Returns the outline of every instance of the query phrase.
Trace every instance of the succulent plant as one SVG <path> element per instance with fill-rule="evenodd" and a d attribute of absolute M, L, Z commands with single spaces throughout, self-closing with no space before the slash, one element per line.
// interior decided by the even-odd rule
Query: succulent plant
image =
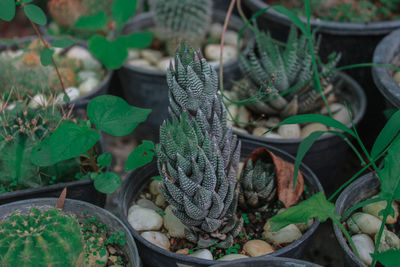
<path fill-rule="evenodd" d="M 55 208 L 44 211 L 35 208 L 31 208 L 28 214 L 24 216 L 17 212 L 13 213 L 9 218 L 0 223 L 0 258 L 1 266 L 7 267 L 16 266 L 81 266 L 86 256 L 84 241 L 79 224 L 76 219 L 68 216 L 64 214 Z"/>
<path fill-rule="evenodd" d="M 157 149 L 158 167 L 165 184 L 160 188 L 166 200 L 173 206 L 172 211 L 189 229 L 185 237 L 190 241 L 196 243 L 201 247 L 207 247 L 218 244 L 223 248 L 231 247 L 234 237 L 239 233 L 243 220 L 236 218 L 237 198 L 238 194 L 236 181 L 240 151 L 240 143 L 232 133 L 232 129 L 226 128 L 226 115 L 221 96 L 217 94 L 218 88 L 217 75 L 213 69 L 200 54 L 196 53 L 182 45 L 175 57 L 175 70 L 171 66 L 167 74 L 167 78 L 170 91 L 170 114 L 173 122 L 164 122 L 160 129 L 160 143 Z"/>
<path fill-rule="evenodd" d="M 305 35 L 298 35 L 297 29 L 293 26 L 290 31 L 287 42 L 284 47 L 280 47 L 270 35 L 271 34 L 258 31 L 255 35 L 255 42 L 250 43 L 248 52 L 239 54 L 239 65 L 246 78 L 245 82 L 241 84 L 237 83 L 240 93 L 246 97 L 253 97 L 262 94 L 256 101 L 252 101 L 248 103 L 249 107 L 255 112 L 261 114 L 279 114 L 283 117 L 287 117 L 298 114 L 308 113 L 320 107 L 323 102 L 320 94 L 316 89 L 313 84 L 312 78 L 314 74 L 312 63 L 312 56 L 308 48 L 308 41 Z M 321 76 L 321 83 L 325 95 L 328 95 L 334 91 L 334 87 L 331 84 L 335 75 L 333 71 Z M 323 73 L 334 68 L 341 58 L 333 52 L 329 57 L 328 63 L 319 65 L 320 72 Z M 314 51 L 317 56 L 321 38 L 317 39 L 313 38 Z"/>
<path fill-rule="evenodd" d="M 239 204 L 245 208 L 250 207 L 255 208 L 259 207 L 267 202 L 272 200 L 276 196 L 277 188 L 276 190 L 275 171 L 273 163 L 266 163 L 261 160 L 257 160 L 254 164 L 250 158 L 247 162 L 245 167 L 240 176 L 239 183 L 240 188 L 239 199 Z"/>
<path fill-rule="evenodd" d="M 0 152 L 0 185 L 8 191 L 15 189 L 32 188 L 48 184 L 57 181 L 59 182 L 69 180 L 75 176 L 80 170 L 80 163 L 79 158 L 62 162 L 48 167 L 37 167 L 31 161 L 31 156 L 33 148 L 52 133 L 57 127 L 63 123 L 68 121 L 68 116 L 64 115 L 54 106 L 43 107 L 38 109 L 28 108 L 24 102 L 18 102 L 13 109 L 8 108 L 4 106 L 0 115 Z"/>
<path fill-rule="evenodd" d="M 212 5 L 212 0 L 150 0 L 150 8 L 154 15 L 155 20 L 157 37 L 163 40 L 167 41 L 167 49 L 172 53 L 180 42 L 184 40 L 197 47 L 206 35 L 208 29 L 211 23 Z"/>

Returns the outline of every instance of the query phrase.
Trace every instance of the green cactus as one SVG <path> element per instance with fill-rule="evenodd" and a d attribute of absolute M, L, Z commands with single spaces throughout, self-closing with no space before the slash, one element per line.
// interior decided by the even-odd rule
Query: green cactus
<path fill-rule="evenodd" d="M 61 124 L 66 122 L 70 119 L 63 114 L 54 106 L 43 107 L 39 109 L 28 108 L 24 102 L 17 102 L 14 108 L 10 110 L 4 107 L 0 115 L 0 155 L 0 184 L 8 191 L 19 189 L 39 187 L 45 185 L 57 182 L 61 182 L 70 180 L 74 178 L 75 174 L 80 172 L 80 162 L 79 158 L 61 162 L 55 165 L 47 167 L 37 167 L 31 161 L 31 157 L 32 149 L 42 140 L 50 135 Z"/>
<path fill-rule="evenodd" d="M 24 216 L 17 212 L 13 213 L 9 218 L 0 223 L 0 258 L 1 266 L 7 267 L 22 266 L 69 266 L 73 267 L 82 265 L 86 254 L 85 245 L 80 226 L 77 220 L 62 213 L 55 208 L 44 211 L 35 208 L 31 208 L 28 214 Z"/>
<path fill-rule="evenodd" d="M 276 186 L 274 165 L 270 163 L 266 163 L 261 160 L 255 161 L 255 165 L 251 159 L 247 163 L 244 169 L 241 174 L 239 181 L 240 188 L 239 197 L 239 204 L 244 208 L 258 208 L 269 201 L 271 201 L 276 195 L 277 190 Z"/>
<path fill-rule="evenodd" d="M 159 39 L 167 41 L 167 49 L 172 55 L 176 47 L 182 40 L 189 42 L 196 47 L 200 49 L 200 43 L 205 37 L 211 23 L 212 13 L 212 0 L 150 0 L 150 8 L 154 15 L 156 27 L 156 34 Z"/>
<path fill-rule="evenodd" d="M 240 155 L 240 143 L 232 133 L 232 129 L 226 129 L 226 115 L 221 96 L 217 94 L 218 88 L 217 76 L 214 69 L 199 54 L 187 49 L 183 44 L 175 57 L 175 70 L 171 67 L 167 73 L 167 78 L 170 90 L 170 114 L 173 122 L 164 122 L 160 129 L 160 143 L 157 148 L 158 166 L 160 173 L 164 179 L 164 185 L 161 190 L 166 200 L 174 207 L 173 212 L 189 228 L 186 237 L 189 241 L 196 243 L 201 247 L 207 247 L 218 244 L 221 248 L 227 248 L 232 245 L 234 237 L 239 233 L 243 220 L 236 217 L 237 200 L 238 194 L 236 183 L 237 172 Z"/>
<path fill-rule="evenodd" d="M 239 54 L 239 65 L 246 78 L 246 82 L 242 84 L 238 83 L 238 87 L 241 94 L 246 97 L 253 97 L 262 91 L 262 95 L 256 102 L 249 102 L 249 106 L 255 113 L 271 115 L 274 114 L 279 114 L 283 117 L 289 117 L 298 114 L 308 113 L 320 107 L 323 102 L 321 96 L 314 86 L 312 80 L 313 75 L 312 56 L 309 50 L 307 37 L 303 35 L 298 36 L 298 30 L 292 25 L 285 47 L 279 47 L 269 34 L 258 31 L 256 34 L 255 43 L 251 43 L 248 52 Z M 334 91 L 334 87 L 330 85 L 335 76 L 334 72 L 331 72 L 321 77 L 321 84 L 324 89 L 324 94 L 327 95 Z M 327 64 L 322 64 L 319 66 L 322 73 L 335 68 L 340 59 L 340 55 L 332 53 Z M 315 54 L 318 54 L 321 38 L 317 39 L 313 38 Z M 282 93 L 286 95 L 281 96 Z"/>

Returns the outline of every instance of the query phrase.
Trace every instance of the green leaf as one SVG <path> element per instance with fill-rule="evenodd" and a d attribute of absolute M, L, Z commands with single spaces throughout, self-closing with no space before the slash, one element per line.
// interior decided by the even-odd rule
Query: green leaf
<path fill-rule="evenodd" d="M 63 99 L 64 102 L 69 103 L 70 102 L 70 98 L 69 98 L 68 94 L 64 94 Z"/>
<path fill-rule="evenodd" d="M 400 254 L 400 250 L 396 250 L 392 249 L 378 254 L 371 254 L 372 257 L 381 263 L 386 267 L 400 267 L 400 260 L 399 262 Z"/>
<path fill-rule="evenodd" d="M 99 12 L 92 15 L 80 17 L 75 23 L 73 27 L 78 29 L 95 30 L 102 30 L 107 25 L 108 19 L 106 14 L 104 10 Z"/>
<path fill-rule="evenodd" d="M 101 154 L 97 159 L 97 164 L 102 167 L 105 167 L 110 165 L 112 160 L 112 157 L 110 153 L 108 152 Z"/>
<path fill-rule="evenodd" d="M 151 110 L 147 109 L 138 108 L 130 105 L 124 100 L 122 98 L 110 95 L 103 95 L 95 98 L 89 102 L 87 110 L 90 121 L 100 130 L 115 136 L 123 136 L 129 134 L 136 128 L 138 124 L 145 121 Z"/>
<path fill-rule="evenodd" d="M 381 182 L 381 190 L 379 194 L 380 197 L 390 203 L 394 200 L 400 199 L 400 163 L 399 165 L 400 159 L 400 140 L 398 139 L 392 143 L 391 147 L 389 148 L 384 160 L 384 168 L 378 171 L 378 176 Z"/>
<path fill-rule="evenodd" d="M 47 23 L 47 19 L 46 16 L 42 10 L 42 9 L 35 5 L 31 4 L 24 6 L 24 11 L 27 17 L 33 22 L 40 25 L 44 25 Z"/>
<path fill-rule="evenodd" d="M 305 114 L 303 115 L 299 115 L 293 116 L 282 121 L 277 127 L 280 125 L 288 124 L 309 123 L 320 123 L 325 125 L 328 127 L 332 127 L 345 132 L 349 134 L 354 137 L 356 137 L 355 133 L 345 125 L 338 121 L 330 117 L 318 114 Z"/>
<path fill-rule="evenodd" d="M 31 158 L 31 162 L 35 165 L 41 167 L 45 167 L 53 165 L 52 161 L 51 160 L 50 141 L 50 137 L 43 139 L 39 144 L 32 149 Z"/>
<path fill-rule="evenodd" d="M 381 131 L 376 139 L 371 151 L 371 156 L 375 159 L 392 141 L 398 134 L 400 130 L 400 110 L 397 111 L 397 112 L 393 114 L 384 127 Z"/>
<path fill-rule="evenodd" d="M 128 55 L 127 47 L 126 47 L 124 42 L 119 38 L 114 41 L 108 41 L 105 37 L 98 35 L 94 35 L 96 36 L 91 37 L 88 43 L 89 51 L 96 57 L 108 68 L 112 69 L 116 69 L 120 68 L 125 61 Z"/>
<path fill-rule="evenodd" d="M 62 48 L 64 48 L 72 46 L 74 44 L 73 40 L 72 40 L 69 38 L 60 38 L 62 39 L 58 39 L 53 42 L 52 41 L 52 46 Z"/>
<path fill-rule="evenodd" d="M 115 0 L 112 6 L 112 17 L 115 21 L 117 23 L 118 27 L 121 27 L 125 22 L 129 20 L 129 18 L 133 16 L 136 10 L 137 2 L 137 0 Z"/>
<path fill-rule="evenodd" d="M 14 18 L 16 9 L 15 2 L 14 0 L 1 0 L 0 3 L 0 19 L 4 20 L 8 22 L 12 20 Z"/>
<path fill-rule="evenodd" d="M 40 59 L 43 66 L 47 66 L 51 64 L 52 62 L 52 56 L 54 53 L 54 49 L 44 48 L 41 53 Z"/>
<path fill-rule="evenodd" d="M 327 200 L 323 191 L 318 193 L 281 213 L 274 216 L 269 220 L 271 225 L 271 231 L 277 231 L 285 227 L 290 224 L 297 223 L 302 223 L 306 222 L 310 219 L 315 218 L 321 222 L 323 222 L 330 218 L 338 219 L 340 217 L 334 213 L 335 209 L 335 205 Z"/>
<path fill-rule="evenodd" d="M 136 148 L 134 150 L 129 156 L 126 163 L 125 167 L 125 171 L 130 171 L 145 165 L 153 160 L 154 152 L 155 147 L 153 142 L 144 140 L 146 141 L 143 141 L 141 145 L 140 145 Z"/>
<path fill-rule="evenodd" d="M 135 32 L 129 35 L 119 37 L 126 47 L 133 48 L 137 48 L 139 49 L 148 47 L 151 43 L 153 39 L 153 33 L 149 31 L 138 31 L 140 32 Z"/>
<path fill-rule="evenodd" d="M 94 181 L 94 185 L 96 189 L 97 190 L 102 193 L 109 194 L 113 193 L 114 192 L 118 189 L 121 184 L 121 179 L 116 173 L 112 172 L 104 172 L 97 176 Z"/>

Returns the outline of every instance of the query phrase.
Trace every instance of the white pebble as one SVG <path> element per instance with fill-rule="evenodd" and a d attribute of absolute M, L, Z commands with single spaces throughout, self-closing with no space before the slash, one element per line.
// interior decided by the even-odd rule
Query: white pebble
<path fill-rule="evenodd" d="M 91 77 L 79 85 L 79 87 L 80 95 L 82 96 L 86 95 L 90 93 L 94 90 L 95 90 L 97 86 L 98 86 L 100 82 L 97 78 L 93 77 Z"/>
<path fill-rule="evenodd" d="M 29 105 L 28 106 L 35 109 L 36 108 L 38 108 L 40 106 L 45 106 L 49 103 L 48 102 L 45 96 L 41 94 L 38 94 L 34 96 L 29 103 Z"/>
<path fill-rule="evenodd" d="M 290 124 L 288 125 L 283 125 L 279 126 L 278 130 L 278 134 L 283 138 L 291 139 L 295 139 L 300 138 L 300 126 L 297 124 Z"/>
<path fill-rule="evenodd" d="M 213 256 L 211 252 L 207 249 L 201 249 L 196 251 L 191 254 L 189 254 L 189 256 L 197 258 L 209 260 L 213 260 Z"/>
<path fill-rule="evenodd" d="M 358 235 L 353 235 L 351 239 L 353 240 L 355 246 L 360 257 L 361 261 L 369 266 L 371 265 L 372 261 L 370 254 L 373 254 L 374 250 L 374 244 L 372 240 L 368 235 L 364 234 L 356 234 Z"/>
<path fill-rule="evenodd" d="M 137 205 L 133 205 L 128 211 L 128 220 L 132 227 L 137 231 L 158 230 L 162 227 L 163 221 L 162 217 L 155 211 L 151 209 L 143 208 Z"/>
<path fill-rule="evenodd" d="M 78 88 L 74 87 L 68 87 L 67 89 L 66 87 L 66 92 L 71 102 L 72 101 L 73 101 L 79 98 L 80 96 L 80 92 Z"/>
<path fill-rule="evenodd" d="M 151 243 L 166 250 L 169 250 L 170 248 L 170 243 L 168 237 L 162 233 L 154 231 L 146 231 L 141 234 L 142 237 Z"/>
<path fill-rule="evenodd" d="M 207 60 L 214 61 L 218 61 L 220 58 L 220 48 L 221 48 L 219 44 L 210 44 L 206 46 L 205 51 L 205 56 Z M 223 62 L 226 62 L 230 60 L 235 59 L 237 56 L 237 49 L 233 46 L 229 45 L 225 45 L 224 47 L 223 54 Z"/>

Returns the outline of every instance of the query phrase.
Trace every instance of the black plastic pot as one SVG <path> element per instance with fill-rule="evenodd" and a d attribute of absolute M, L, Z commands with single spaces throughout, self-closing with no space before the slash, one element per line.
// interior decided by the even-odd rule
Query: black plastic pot
<path fill-rule="evenodd" d="M 94 98 L 98 96 L 106 94 L 108 90 L 113 72 L 112 70 L 107 70 L 105 75 L 100 83 L 95 90 L 88 94 L 75 100 L 70 102 L 72 104 L 78 104 L 84 101 L 86 101 Z M 28 36 L 30 37 L 26 37 L 18 39 L 12 46 L 8 46 L 3 44 L 0 45 L 0 53 L 6 49 L 9 48 L 14 49 L 12 50 L 18 49 L 19 46 L 22 45 L 26 44 L 37 38 L 36 36 Z M 77 45 L 87 49 L 87 45 L 85 42 L 81 41 L 75 39 L 74 41 L 75 45 Z M 51 42 L 54 38 L 49 36 L 45 36 L 46 40 Z"/>
<path fill-rule="evenodd" d="M 178 254 L 163 249 L 152 244 L 143 238 L 132 228 L 127 219 L 127 213 L 131 203 L 140 195 L 143 188 L 151 181 L 151 177 L 159 175 L 155 161 L 149 164 L 132 172 L 123 183 L 118 202 L 119 208 L 119 213 L 122 220 L 129 228 L 137 243 L 143 262 L 149 266 L 162 266 L 169 267 L 184 266 L 191 267 L 195 266 L 200 267 L 209 266 L 218 263 L 217 261 L 206 260 Z M 281 256 L 295 258 L 300 258 L 303 254 L 309 242 L 311 242 L 313 234 L 319 225 L 319 221 L 315 221 L 308 231 L 304 233 L 302 237 L 289 245 L 270 254 L 252 259 L 258 259 L 267 258 L 271 256 Z M 241 153 L 243 159 L 255 149 L 261 147 L 265 147 L 277 155 L 286 160 L 293 162 L 294 158 L 288 154 L 276 148 L 252 141 L 242 140 Z M 312 195 L 323 190 L 317 178 L 309 168 L 302 164 L 300 168 L 303 174 L 305 182 Z"/>
<path fill-rule="evenodd" d="M 12 192 L 4 193 L 0 194 L 0 205 L 28 199 L 50 197 L 59 197 L 62 191 L 66 186 L 67 190 L 67 198 L 80 200 L 104 207 L 106 200 L 106 195 L 96 190 L 92 179 L 85 179 L 83 180 L 77 180 L 69 182 L 45 186 L 38 188 L 25 189 Z M 74 110 L 73 110 L 75 117 L 83 119 L 86 115 L 86 108 L 88 101 L 86 100 L 76 104 Z M 95 148 L 96 154 L 101 155 L 104 151 L 104 144 L 102 136 Z"/>
<path fill-rule="evenodd" d="M 335 204 L 336 208 L 335 213 L 339 215 L 343 215 L 347 210 L 360 202 L 370 198 L 375 195 L 379 193 L 380 182 L 378 178 L 371 173 L 369 173 L 361 177 L 349 185 L 339 196 Z M 354 254 L 349 246 L 346 241 L 339 227 L 334 226 L 335 235 L 340 245 L 345 252 L 345 260 L 346 266 L 353 266 L 366 267 L 366 265 Z"/>
<path fill-rule="evenodd" d="M 320 137 L 310 149 L 303 159 L 304 163 L 311 168 L 318 177 L 325 190 L 328 194 L 334 191 L 343 182 L 335 176 L 344 165 L 346 160 L 345 156 L 349 146 L 339 136 L 332 134 L 327 134 Z M 338 78 L 344 81 L 345 94 L 342 96 L 347 103 L 351 103 L 351 106 L 355 115 L 353 119 L 355 124 L 357 126 L 365 114 L 366 106 L 366 97 L 362 89 L 356 81 L 344 73 L 339 73 Z M 294 156 L 296 156 L 299 145 L 303 139 L 297 139 L 269 138 L 261 137 L 236 131 L 234 132 L 242 139 L 254 140 L 269 145 L 277 147 Z"/>
<path fill-rule="evenodd" d="M 385 97 L 388 108 L 400 108 L 400 87 L 393 78 L 392 73 L 394 72 L 388 68 L 373 66 L 372 69 L 372 74 L 375 84 L 379 90 L 381 94 Z M 373 60 L 374 63 L 385 64 L 391 65 L 394 58 L 400 54 L 400 30 L 396 30 L 382 40 L 376 48 L 374 53 Z"/>
<path fill-rule="evenodd" d="M 248 259 L 238 260 L 234 262 L 235 267 L 320 267 L 322 266 L 316 264 L 299 260 L 287 258 L 279 257 L 269 257 L 265 259 L 259 259 L 255 260 L 250 258 Z M 213 265 L 213 267 L 231 267 L 232 263 L 231 261 L 223 261 L 223 262 L 219 264 Z"/>
<path fill-rule="evenodd" d="M 152 109 L 151 113 L 145 122 L 139 125 L 135 130 L 135 136 L 139 139 L 145 139 L 158 140 L 159 132 L 159 127 L 168 115 L 168 108 L 169 104 L 168 93 L 168 88 L 166 78 L 166 73 L 158 70 L 151 70 L 125 64 L 117 71 L 120 80 L 126 101 L 130 104 L 139 107 Z M 154 26 L 152 14 L 148 13 L 144 13 L 135 17 L 130 23 L 126 25 L 123 31 L 126 34 L 139 30 L 148 29 Z M 237 59 L 224 63 L 224 87 L 229 88 L 232 80 L 237 80 L 241 75 Z M 239 31 L 243 25 L 242 21 L 238 17 L 232 16 L 229 23 L 229 29 Z M 223 23 L 225 18 L 225 12 L 218 10 L 213 10 L 213 21 Z"/>
<path fill-rule="evenodd" d="M 342 58 L 339 64 L 345 66 L 354 64 L 372 62 L 373 51 L 382 38 L 392 31 L 400 27 L 400 20 L 365 23 L 354 23 L 326 21 L 311 19 L 310 21 L 312 29 L 318 28 L 318 32 L 322 35 L 322 41 L 319 53 L 324 60 L 331 53 L 335 51 L 342 53 Z M 385 108 L 382 95 L 377 91 L 370 74 L 372 69 L 368 67 L 351 69 L 346 71 L 349 74 L 361 84 L 367 95 L 369 105 L 367 112 L 368 121 L 364 120 L 360 125 L 361 129 L 360 133 L 368 145 L 372 144 L 381 129 L 384 125 L 385 120 L 382 112 Z M 271 9 L 270 9 L 258 18 L 260 28 L 270 30 L 273 37 L 282 41 L 286 40 L 289 29 L 290 21 L 287 17 Z M 247 9 L 249 15 L 269 6 L 262 0 L 247 0 L 242 3 Z M 304 17 L 299 18 L 305 23 L 306 21 Z M 369 126 L 374 124 L 374 128 Z"/>
<path fill-rule="evenodd" d="M 91 216 L 96 217 L 109 228 L 111 232 L 124 232 L 126 242 L 122 249 L 127 258 L 129 263 L 129 267 L 140 267 L 140 260 L 135 242 L 127 227 L 114 215 L 108 211 L 86 202 L 70 199 L 66 199 L 64 205 L 63 210 L 66 214 L 76 216 L 79 222 L 83 222 L 88 215 Z M 41 198 L 39 199 L 31 199 L 0 206 L 0 220 L 6 219 L 13 211 L 19 211 L 22 215 L 26 215 L 29 211 L 31 207 L 35 207 L 41 210 L 45 210 L 56 206 L 58 198 Z"/>

